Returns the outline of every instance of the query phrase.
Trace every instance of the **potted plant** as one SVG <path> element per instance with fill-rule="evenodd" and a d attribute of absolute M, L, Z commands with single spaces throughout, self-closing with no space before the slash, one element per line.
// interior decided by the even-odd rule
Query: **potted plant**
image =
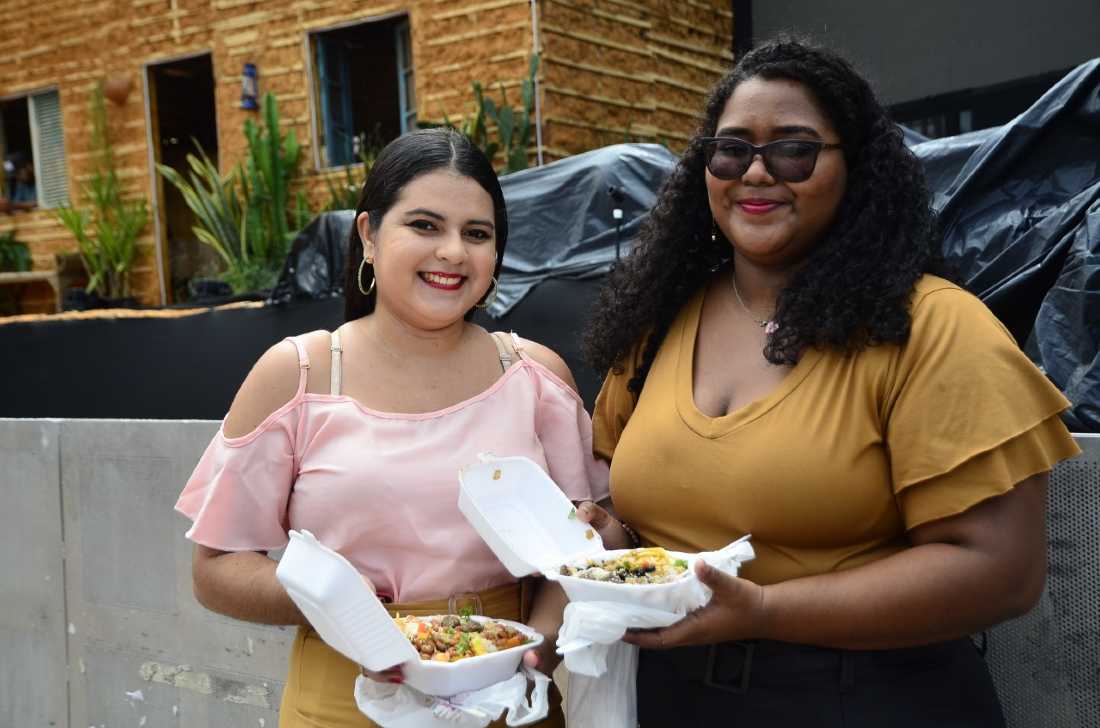
<path fill-rule="evenodd" d="M 244 123 L 248 152 L 243 162 L 224 175 L 199 146 L 199 155 L 187 154 L 190 170 L 186 178 L 170 166 L 157 165 L 159 173 L 178 189 L 197 219 L 192 231 L 201 242 L 212 247 L 224 261 L 225 271 L 220 275 L 235 295 L 269 290 L 276 281 L 297 230 L 307 223 L 311 214 L 302 191 L 298 192 L 294 206 L 290 205 L 290 183 L 297 173 L 301 150 L 292 131 L 284 135 L 280 132 L 277 106 L 273 93 L 263 97 L 262 112 L 265 126 L 259 127 L 250 120 Z"/>
<path fill-rule="evenodd" d="M 137 302 L 131 297 L 130 274 L 135 259 L 137 239 L 148 223 L 147 203 L 144 199 L 124 200 L 109 137 L 102 84 L 97 84 L 91 93 L 92 145 L 92 171 L 88 182 L 80 187 L 89 205 L 87 209 L 63 207 L 56 210 L 56 216 L 75 238 L 89 281 L 85 291 L 89 299 L 84 307 L 134 306 Z"/>
<path fill-rule="evenodd" d="M 16 238 L 16 230 L 0 231 L 0 272 L 23 272 L 31 270 L 32 262 L 28 246 Z M 18 295 L 9 287 L 0 287 L 0 316 L 13 315 L 19 313 L 19 306 Z"/>

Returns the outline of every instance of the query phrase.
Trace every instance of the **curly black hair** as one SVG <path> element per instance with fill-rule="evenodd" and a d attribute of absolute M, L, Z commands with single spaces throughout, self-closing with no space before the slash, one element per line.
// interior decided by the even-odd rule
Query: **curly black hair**
<path fill-rule="evenodd" d="M 639 394 L 657 350 L 681 307 L 733 253 L 722 234 L 711 240 L 713 220 L 704 179 L 704 148 L 697 138 L 714 135 L 719 118 L 735 88 L 748 78 L 784 79 L 801 83 L 812 93 L 839 134 L 848 169 L 847 186 L 832 224 L 779 296 L 774 320 L 779 326 L 763 350 L 768 362 L 794 365 L 808 346 L 853 351 L 880 343 L 906 342 L 911 325 L 909 306 L 915 282 L 926 272 L 950 276 L 940 253 L 923 169 L 867 83 L 840 55 L 800 38 L 784 35 L 747 53 L 710 93 L 697 134 L 662 187 L 656 204 L 642 228 L 633 253 L 609 273 L 584 336 L 585 357 L 597 371 L 622 372 L 625 359 L 646 336 L 638 369 L 627 388 Z"/>

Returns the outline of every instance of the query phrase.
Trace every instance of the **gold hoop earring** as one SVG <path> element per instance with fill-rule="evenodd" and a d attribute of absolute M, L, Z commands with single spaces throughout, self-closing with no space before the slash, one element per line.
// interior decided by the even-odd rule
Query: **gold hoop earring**
<path fill-rule="evenodd" d="M 362 281 L 362 277 L 365 265 L 368 262 L 366 258 L 362 258 L 358 271 L 357 278 L 358 287 L 363 296 L 367 296 L 375 289 L 375 278 L 372 276 L 370 287 L 365 290 Z M 371 263 L 373 266 L 373 261 Z"/>
<path fill-rule="evenodd" d="M 491 275 L 491 283 L 492 287 L 490 292 L 487 295 L 483 303 L 476 304 L 475 307 L 481 309 L 487 309 L 495 302 L 498 292 L 498 283 L 496 277 Z"/>

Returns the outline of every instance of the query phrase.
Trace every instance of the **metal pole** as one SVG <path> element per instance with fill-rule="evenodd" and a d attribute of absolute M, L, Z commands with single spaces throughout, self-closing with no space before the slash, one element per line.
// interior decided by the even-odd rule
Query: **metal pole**
<path fill-rule="evenodd" d="M 538 54 L 540 59 L 538 71 L 535 75 L 533 92 L 534 96 L 536 135 L 536 147 L 537 165 L 542 166 L 544 162 L 543 157 L 542 125 L 539 76 L 543 68 L 544 60 L 541 55 L 541 46 L 538 22 L 537 0 L 530 0 L 532 31 L 532 37 L 533 53 Z"/>

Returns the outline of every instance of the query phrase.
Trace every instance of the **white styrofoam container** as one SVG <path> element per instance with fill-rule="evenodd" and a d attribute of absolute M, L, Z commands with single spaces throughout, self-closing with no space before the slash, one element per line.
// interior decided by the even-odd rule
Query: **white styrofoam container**
<path fill-rule="evenodd" d="M 575 517 L 572 503 L 545 472 L 536 463 L 525 457 L 496 458 L 484 454 L 479 462 L 460 470 L 459 509 L 508 570 L 517 577 L 537 573 L 560 583 L 571 601 L 598 601 L 621 602 L 668 609 L 685 602 L 698 583 L 693 570 L 699 555 L 670 551 L 672 557 L 689 561 L 688 573 L 681 578 L 664 584 L 616 584 L 560 575 L 561 565 L 582 565 L 590 559 L 614 558 L 628 550 L 604 550 L 599 534 Z"/>
<path fill-rule="evenodd" d="M 537 464 L 525 457 L 494 458 L 484 454 L 478 463 L 460 470 L 459 509 L 498 558 L 513 576 L 520 577 L 542 572 L 546 569 L 582 555 L 594 555 L 603 552 L 602 541 L 597 532 L 575 516 L 574 505 Z"/>
<path fill-rule="evenodd" d="M 373 671 L 380 671 L 399 664 L 403 666 L 406 684 L 428 695 L 448 696 L 485 687 L 507 679 L 517 671 L 523 654 L 542 643 L 544 637 L 525 625 L 505 620 L 494 620 L 518 629 L 531 640 L 527 644 L 450 663 L 424 661 L 353 565 L 337 552 L 323 545 L 308 531 L 290 531 L 290 540 L 276 570 L 277 577 L 302 613 L 326 643 L 351 660 Z M 487 618 L 473 617 L 481 622 Z"/>

